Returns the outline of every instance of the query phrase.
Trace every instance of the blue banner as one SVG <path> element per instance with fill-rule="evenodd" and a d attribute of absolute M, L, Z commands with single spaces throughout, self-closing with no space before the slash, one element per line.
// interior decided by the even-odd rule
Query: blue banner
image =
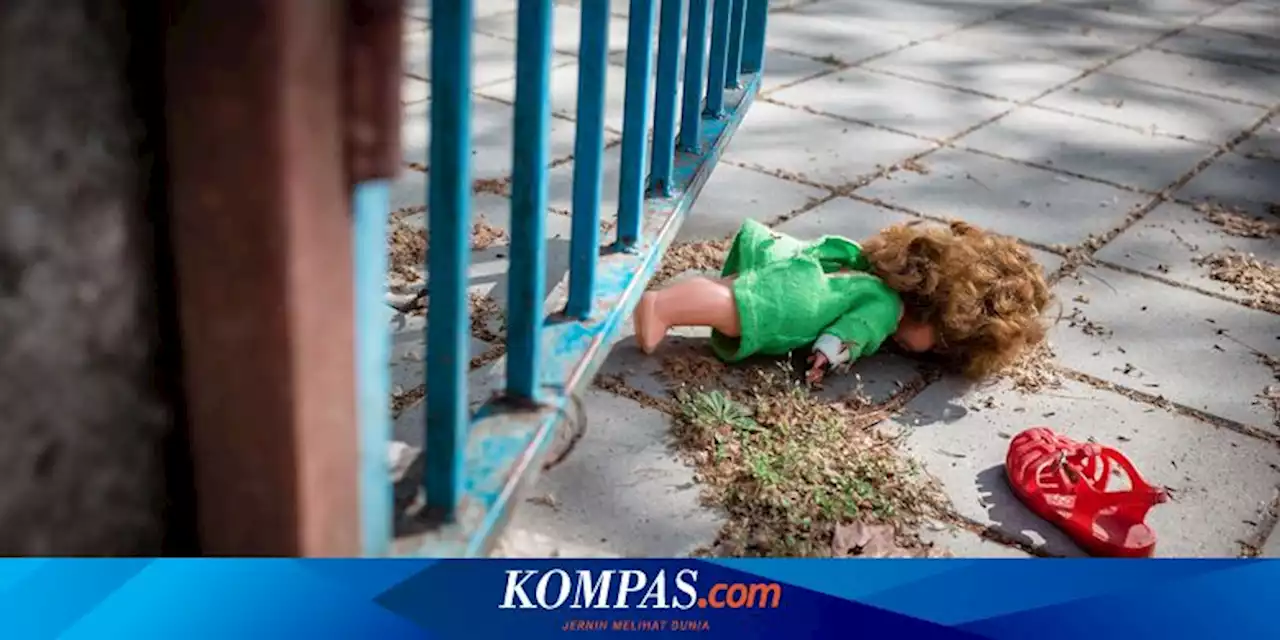
<path fill-rule="evenodd" d="M 948 638 L 1015 640 L 1276 637 L 1280 625 L 1270 607 L 1280 603 L 1280 564 L 1268 561 L 1152 560 L 629 560 L 607 561 L 543 560 L 67 560 L 19 559 L 0 561 L 0 638 L 407 638 L 532 639 L 577 634 L 697 634 L 709 638 Z"/>

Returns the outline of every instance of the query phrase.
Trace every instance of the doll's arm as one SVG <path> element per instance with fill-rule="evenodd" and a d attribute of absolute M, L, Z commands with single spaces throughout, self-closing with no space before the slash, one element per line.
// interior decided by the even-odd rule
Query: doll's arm
<path fill-rule="evenodd" d="M 829 367 L 836 368 L 847 366 L 858 359 L 874 353 L 895 330 L 900 313 L 900 304 L 894 296 L 876 296 L 859 304 L 828 326 L 814 344 L 813 351 L 825 358 Z"/>

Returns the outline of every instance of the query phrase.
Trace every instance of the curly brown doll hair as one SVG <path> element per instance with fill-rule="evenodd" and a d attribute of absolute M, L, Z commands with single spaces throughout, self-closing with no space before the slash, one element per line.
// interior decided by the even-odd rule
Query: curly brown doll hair
<path fill-rule="evenodd" d="M 937 331 L 937 353 L 971 379 L 987 378 L 1010 365 L 1025 351 L 1043 342 L 1047 330 L 1041 316 L 1052 299 L 1042 267 L 1035 261 L 1025 247 L 1010 238 L 992 234 L 958 220 L 946 226 L 915 222 L 889 227 L 861 245 L 876 274 L 901 295 L 908 312 L 914 319 L 930 323 Z"/>

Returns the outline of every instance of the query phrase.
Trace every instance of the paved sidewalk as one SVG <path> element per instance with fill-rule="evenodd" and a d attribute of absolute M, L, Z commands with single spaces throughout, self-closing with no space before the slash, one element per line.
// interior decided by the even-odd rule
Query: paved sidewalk
<path fill-rule="evenodd" d="M 1156 0 L 1025 2 L 1014 0 L 820 0 L 776 2 L 770 17 L 765 89 L 706 188 L 678 242 L 717 240 L 730 236 L 745 218 L 762 220 L 792 234 L 862 237 L 899 220 L 957 217 L 1025 241 L 1052 274 L 1063 316 L 1050 333 L 1062 386 L 1026 394 L 1007 381 L 972 391 L 894 356 L 877 356 L 857 368 L 871 394 L 905 403 L 885 425 L 904 434 L 907 449 L 941 484 L 951 502 L 950 526 L 927 530 L 924 537 L 960 556 L 1079 555 L 1082 551 L 1019 504 L 1004 484 L 1002 464 L 1010 434 L 1038 424 L 1121 447 L 1151 481 L 1173 487 L 1176 501 L 1151 512 L 1162 556 L 1280 555 L 1280 534 L 1268 538 L 1276 522 L 1280 465 L 1280 115 L 1280 1 Z M 517 514 L 500 553 L 512 555 L 674 555 L 712 544 L 723 522 L 719 513 L 700 505 L 696 476 L 668 447 L 669 416 L 632 398 L 665 397 L 654 363 L 640 356 L 624 334 L 604 369 L 626 386 L 592 389 L 585 398 L 591 426 L 569 459 L 546 474 Z M 477 213 L 494 226 L 477 244 L 475 291 L 501 304 L 506 202 L 502 179 L 509 174 L 515 2 L 482 1 L 476 44 L 476 178 L 494 180 Z M 572 2 L 559 2 L 554 79 L 552 266 L 549 285 L 566 269 L 577 14 Z M 427 25 L 416 18 L 407 40 L 406 164 L 425 162 Z M 410 394 L 420 376 L 420 318 L 402 314 L 396 379 Z M 426 174 L 407 168 L 394 193 L 400 219 L 419 220 Z M 481 367 L 498 354 L 500 322 L 478 323 L 474 352 Z M 620 133 L 623 68 L 610 77 L 609 122 Z M 606 171 L 606 211 L 614 210 L 617 176 L 616 148 Z M 612 33 L 613 49 L 625 50 L 625 20 L 620 14 Z M 401 437 L 420 412 L 410 409 L 401 418 Z M 1230 207 L 1263 220 L 1221 214 Z"/>

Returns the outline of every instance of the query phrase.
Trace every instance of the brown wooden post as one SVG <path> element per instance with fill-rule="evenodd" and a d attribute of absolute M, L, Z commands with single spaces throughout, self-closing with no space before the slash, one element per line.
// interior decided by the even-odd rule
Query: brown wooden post
<path fill-rule="evenodd" d="M 345 6 L 330 0 L 171 0 L 166 72 L 173 249 L 176 265 L 184 370 L 202 552 L 212 555 L 344 556 L 359 553 L 349 180 L 345 165 L 341 50 Z"/>

